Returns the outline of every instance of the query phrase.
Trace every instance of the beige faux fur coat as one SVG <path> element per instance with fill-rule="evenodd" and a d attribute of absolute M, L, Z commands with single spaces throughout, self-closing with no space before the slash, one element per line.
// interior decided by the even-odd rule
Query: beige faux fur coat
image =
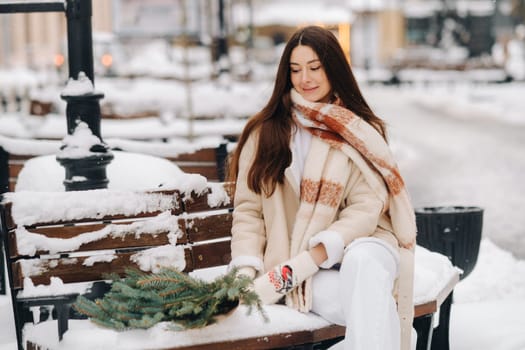
<path fill-rule="evenodd" d="M 285 183 L 277 186 L 275 192 L 269 197 L 251 192 L 246 183 L 247 174 L 252 163 L 257 145 L 257 134 L 252 134 L 242 150 L 239 162 L 239 170 L 235 196 L 231 247 L 233 264 L 239 266 L 250 266 L 261 273 L 265 272 L 308 247 L 300 242 L 323 230 L 338 232 L 346 247 L 356 238 L 372 236 L 384 240 L 400 252 L 401 262 L 401 274 L 394 293 L 398 301 L 398 306 L 402 327 L 402 343 L 409 344 L 413 318 L 412 289 L 413 254 L 411 250 L 400 247 L 394 234 L 388 213 L 389 197 L 386 186 L 377 186 L 373 189 L 353 159 L 338 149 L 334 148 L 319 138 L 313 136 L 306 160 L 305 168 L 315 168 L 315 164 L 324 158 L 326 171 L 331 174 L 338 174 L 347 179 L 341 203 L 337 203 L 337 212 L 335 217 L 320 221 L 320 225 L 311 224 L 305 237 L 296 237 L 293 233 L 298 220 L 298 212 L 300 204 L 300 188 L 289 167 L 285 170 Z M 305 312 L 310 310 L 310 305 L 307 300 L 304 304 L 294 302 L 298 297 L 292 292 L 286 304 Z M 371 171 L 366 174 L 376 178 L 372 182 L 379 184 L 384 183 L 377 172 Z M 304 294 L 308 295 L 309 291 L 305 289 Z"/>

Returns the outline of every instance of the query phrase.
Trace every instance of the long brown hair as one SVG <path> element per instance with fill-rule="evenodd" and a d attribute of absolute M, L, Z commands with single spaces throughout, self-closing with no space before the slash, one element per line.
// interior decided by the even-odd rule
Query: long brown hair
<path fill-rule="evenodd" d="M 274 88 L 271 96 L 265 107 L 248 121 L 239 139 L 236 149 L 230 158 L 228 179 L 232 181 L 236 180 L 239 167 L 239 159 L 241 151 L 249 136 L 255 131 L 259 131 L 259 138 L 254 160 L 248 173 L 247 184 L 252 191 L 270 196 L 275 190 L 276 185 L 284 183 L 284 171 L 291 164 L 292 155 L 289 147 L 292 125 L 290 92 L 292 85 L 290 74 L 290 57 L 293 49 L 300 45 L 310 46 L 318 56 L 332 88 L 332 93 L 338 96 L 345 107 L 351 110 L 371 125 L 386 139 L 385 123 L 374 114 L 362 95 L 345 55 L 335 35 L 327 29 L 315 26 L 308 26 L 295 32 L 285 46 L 277 71 Z"/>

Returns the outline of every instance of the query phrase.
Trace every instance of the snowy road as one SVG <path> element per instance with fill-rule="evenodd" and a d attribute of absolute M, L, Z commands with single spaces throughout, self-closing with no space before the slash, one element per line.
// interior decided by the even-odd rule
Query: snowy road
<path fill-rule="evenodd" d="M 525 258 L 525 183 L 523 176 L 525 172 L 525 124 L 511 124 L 467 114 L 474 112 L 450 113 L 436 108 L 425 102 L 432 98 L 430 91 L 400 90 L 398 94 L 393 94 L 392 89 L 378 88 L 369 88 L 363 92 L 376 112 L 389 123 L 390 140 L 413 200 L 415 207 L 426 206 L 455 205 L 479 206 L 484 208 L 484 220 L 483 235 L 521 259 Z"/>

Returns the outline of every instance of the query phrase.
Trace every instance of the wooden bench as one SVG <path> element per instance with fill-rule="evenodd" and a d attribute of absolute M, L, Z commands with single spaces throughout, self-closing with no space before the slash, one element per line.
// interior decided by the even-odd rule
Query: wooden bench
<path fill-rule="evenodd" d="M 162 143 L 132 141 L 114 139 L 112 143 L 115 150 L 121 150 L 134 152 L 155 155 L 154 150 L 161 148 L 166 154 L 159 155 L 175 164 L 183 171 L 187 173 L 196 173 L 204 176 L 211 181 L 223 181 L 225 177 L 225 165 L 228 153 L 228 142 L 224 142 L 215 147 L 204 147 L 193 151 L 190 147 L 185 147 L 189 150 L 181 151 L 172 146 Z M 55 140 L 21 140 L 5 137 L 0 137 L 0 194 L 15 191 L 15 187 L 18 180 L 18 175 L 28 160 L 39 156 L 56 153 L 61 143 Z M 6 282 L 2 244 L 0 240 L 0 295 L 6 295 Z M 10 148 L 21 150 L 37 149 L 40 153 L 30 152 L 24 152 L 12 153 L 6 150 Z M 10 145 L 2 147 L 4 143 Z"/>
<path fill-rule="evenodd" d="M 1 219 L 18 341 L 21 350 L 23 342 L 24 310 L 31 306 L 54 305 L 58 321 L 50 321 L 28 326 L 34 328 L 58 324 L 57 343 L 75 320 L 68 322 L 69 306 L 76 298 L 77 293 L 19 297 L 19 292 L 28 292 L 29 280 L 35 285 L 49 284 L 52 277 L 58 277 L 64 284 L 98 281 L 108 272 L 123 273 L 126 267 L 139 266 L 136 257 L 152 248 L 163 246 L 174 250 L 170 254 L 178 254 L 185 263 L 182 271 L 195 273 L 207 268 L 223 266 L 230 261 L 230 241 L 232 197 L 230 184 L 209 182 L 199 188 L 187 189 L 165 189 L 152 192 L 112 191 L 107 190 L 55 193 L 7 193 L 1 204 Z M 330 324 L 314 314 L 308 314 L 312 321 L 321 322 L 318 326 L 305 325 L 303 329 L 276 331 L 270 329 L 265 333 L 264 326 L 256 327 L 260 333 L 254 336 L 242 331 L 242 327 L 251 327 L 247 324 L 237 324 L 237 338 L 214 339 L 201 330 L 194 343 L 181 345 L 177 340 L 163 349 L 265 349 L 298 347 L 323 349 L 344 336 L 345 327 Z M 444 281 L 435 281 L 440 290 L 430 299 L 415 305 L 415 326 L 418 333 L 418 349 L 427 349 L 432 339 L 432 320 L 443 304 L 450 303 L 452 291 L 460 276 L 455 269 Z M 55 347 L 28 337 L 27 349 L 50 349 Z M 59 243 L 55 238 L 63 238 Z M 440 322 L 444 318 L 441 311 Z M 448 333 L 448 313 L 446 317 Z M 176 244 L 173 238 L 177 234 Z"/>
<path fill-rule="evenodd" d="M 225 164 L 228 153 L 227 142 L 214 147 L 207 147 L 187 152 L 182 152 L 175 155 L 167 155 L 161 156 L 176 165 L 183 171 L 187 173 L 196 173 L 202 175 L 211 181 L 225 181 Z M 14 192 L 19 174 L 26 162 L 30 159 L 38 156 L 42 154 L 21 153 L 17 154 L 9 153 L 0 144 L 0 194 L 6 192 Z M 126 150 L 121 147 L 117 147 L 116 150 Z M 135 152 L 140 153 L 140 149 Z"/>

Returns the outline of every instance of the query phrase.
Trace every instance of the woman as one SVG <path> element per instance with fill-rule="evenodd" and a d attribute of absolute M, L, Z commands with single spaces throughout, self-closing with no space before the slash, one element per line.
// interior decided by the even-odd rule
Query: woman
<path fill-rule="evenodd" d="M 410 349 L 412 328 L 413 250 L 416 230 L 413 210 L 402 180 L 388 148 L 384 122 L 373 113 L 363 97 L 344 54 L 335 36 L 326 29 L 313 26 L 299 29 L 286 44 L 278 69 L 273 92 L 266 106 L 248 121 L 230 163 L 230 178 L 236 181 L 231 247 L 232 257 L 231 267 L 236 266 L 241 273 L 255 277 L 254 287 L 264 303 L 275 303 L 284 297 L 287 305 L 304 312 L 312 311 L 332 322 L 346 325 L 345 349 Z"/>

